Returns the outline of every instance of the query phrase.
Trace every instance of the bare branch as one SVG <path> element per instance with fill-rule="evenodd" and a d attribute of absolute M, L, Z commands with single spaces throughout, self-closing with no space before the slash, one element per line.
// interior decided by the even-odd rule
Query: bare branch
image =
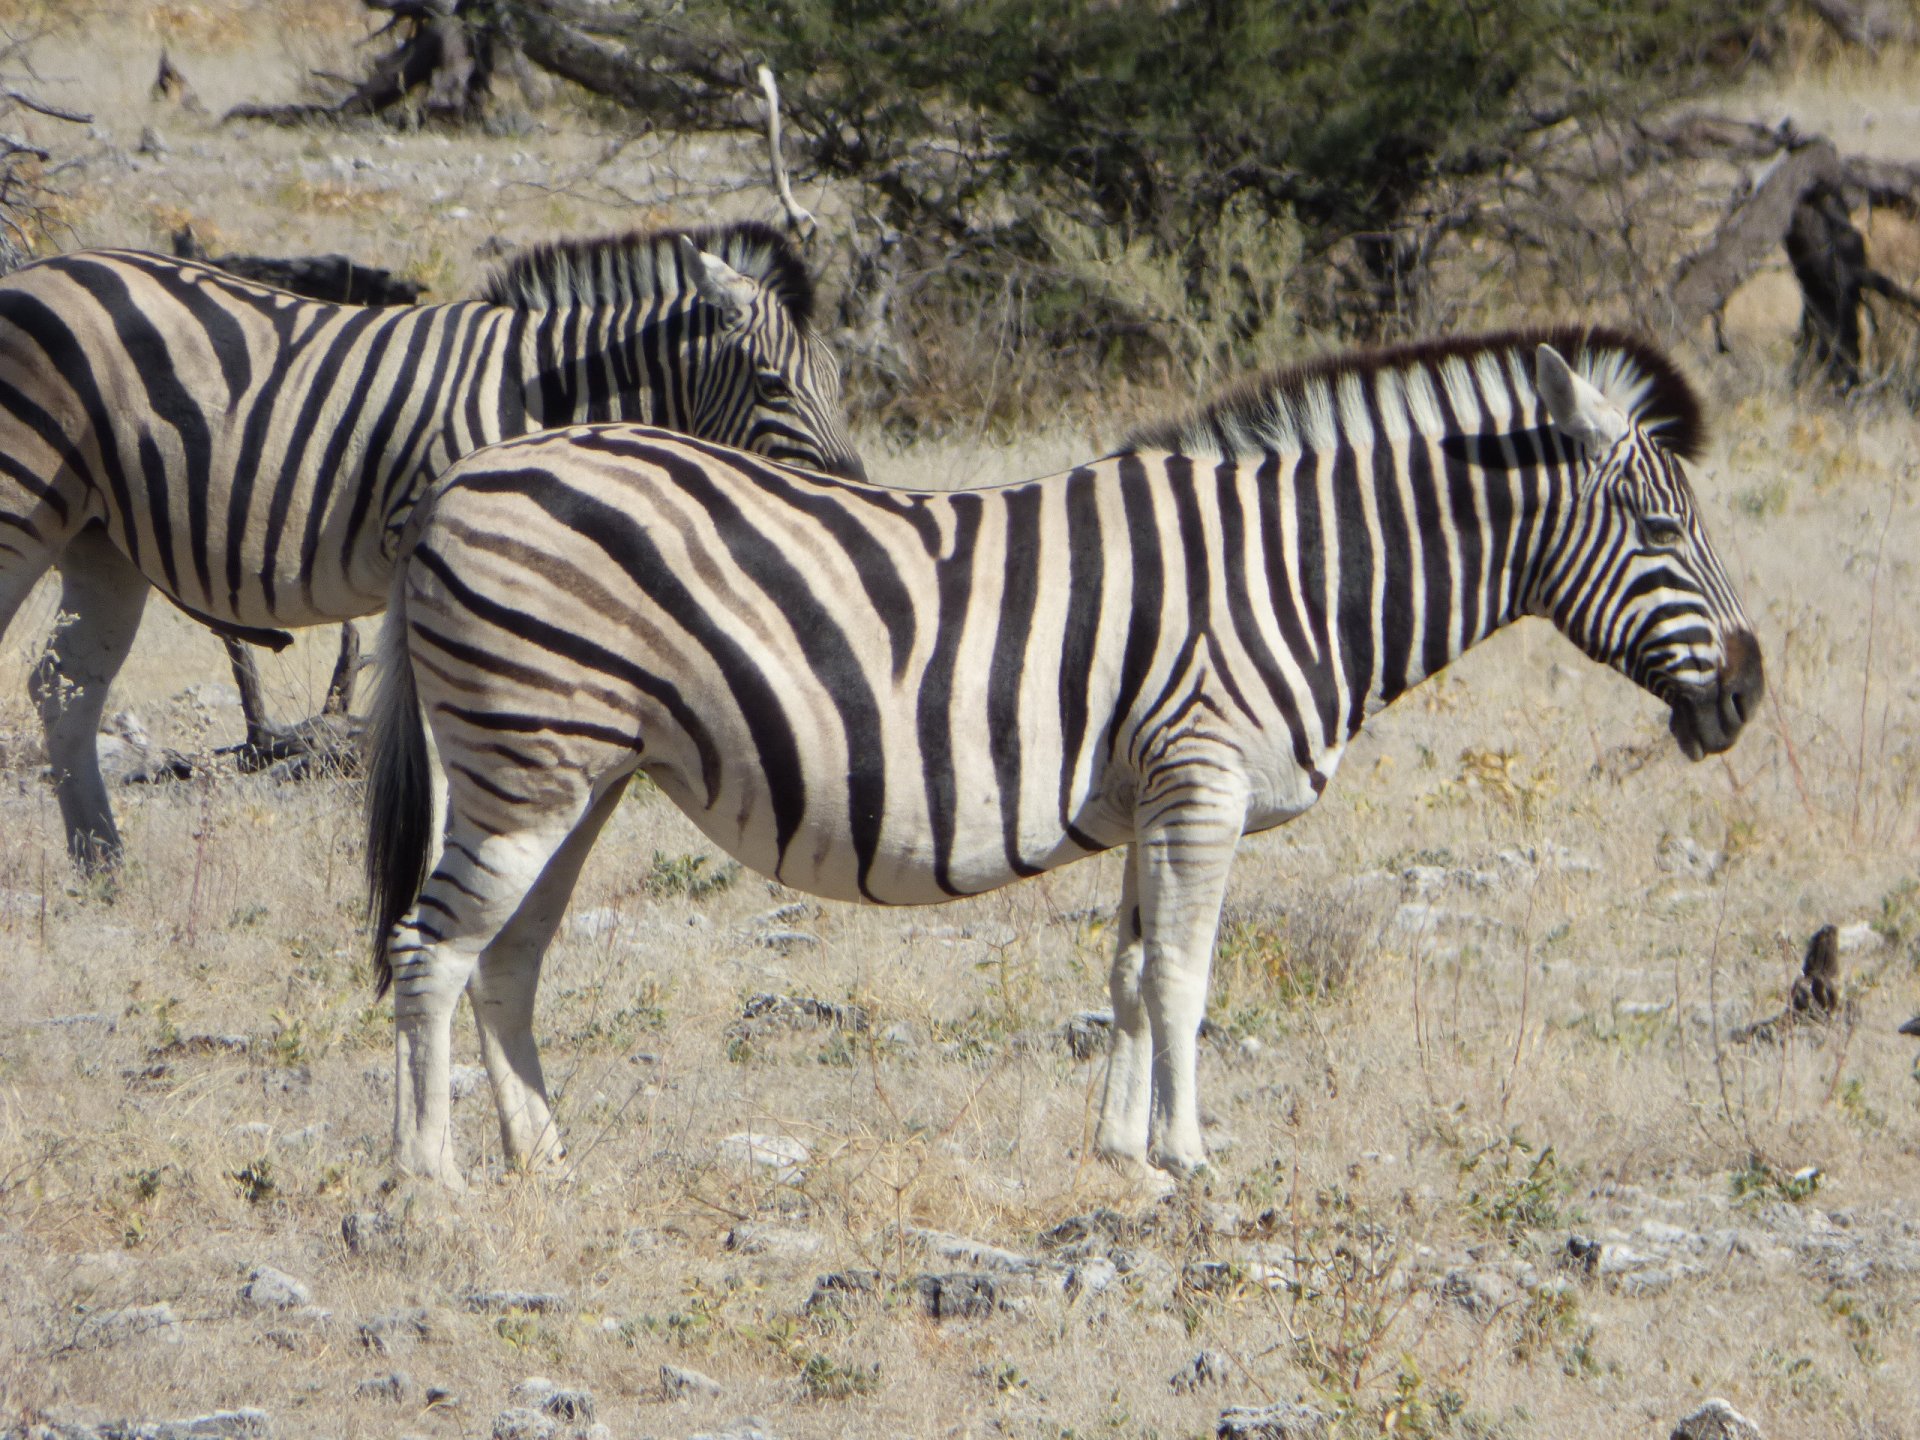
<path fill-rule="evenodd" d="M 51 105 L 15 88 L 10 87 L 0 92 L 7 99 L 39 114 L 70 123 L 89 124 L 93 122 L 93 115 L 74 111 Z"/>
<path fill-rule="evenodd" d="M 0 159 L 10 159 L 16 155 L 30 155 L 44 162 L 49 161 L 51 157 L 49 152 L 18 137 L 10 134 L 0 133 L 0 147 L 4 147 L 4 154 Z"/>
<path fill-rule="evenodd" d="M 1862 277 L 1862 288 L 1897 302 L 1920 314 L 1920 294 L 1904 288 L 1878 270 L 1869 270 Z"/>
<path fill-rule="evenodd" d="M 757 69 L 757 76 L 766 101 L 766 123 L 773 184 L 791 229 L 803 239 L 810 238 L 818 228 L 816 218 L 797 202 L 791 190 L 781 147 L 781 126 L 779 94 L 773 72 L 769 66 L 762 64 Z"/>

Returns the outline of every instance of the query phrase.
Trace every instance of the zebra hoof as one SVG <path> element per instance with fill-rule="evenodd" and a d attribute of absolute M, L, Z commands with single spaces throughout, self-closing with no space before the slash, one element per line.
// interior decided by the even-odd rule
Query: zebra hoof
<path fill-rule="evenodd" d="M 1155 1170 L 1166 1175 L 1173 1184 L 1191 1183 L 1203 1177 L 1208 1167 L 1208 1159 L 1203 1146 L 1190 1151 L 1168 1147 L 1155 1147 L 1149 1151 L 1148 1162 Z"/>

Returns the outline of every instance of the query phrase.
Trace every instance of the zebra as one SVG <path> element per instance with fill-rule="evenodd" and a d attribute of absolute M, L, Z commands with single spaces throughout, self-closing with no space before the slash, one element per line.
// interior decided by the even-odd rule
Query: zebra
<path fill-rule="evenodd" d="M 474 300 L 401 310 L 314 302 L 194 262 L 133 251 L 81 251 L 29 265 L 0 280 L 0 634 L 49 565 L 61 572 L 63 623 L 31 677 L 72 853 L 86 866 L 114 863 L 123 849 L 98 766 L 94 739 L 108 687 L 129 651 L 150 586 L 222 635 L 281 648 L 292 640 L 282 627 L 350 620 L 384 604 L 398 529 L 427 481 L 468 450 L 544 426 L 642 419 L 853 479 L 865 474 L 845 428 L 837 363 L 813 327 L 813 282 L 779 231 L 753 222 L 550 243 L 511 257 Z"/>
<path fill-rule="evenodd" d="M 1667 704 L 1678 747 L 1693 760 L 1729 748 L 1765 693 L 1760 646 L 1699 519 L 1683 465 L 1703 444 L 1700 404 L 1674 365 L 1646 342 L 1609 329 L 1558 328 L 1443 341 L 1328 359 L 1245 383 L 1189 418 L 1139 431 L 1118 452 L 1045 479 L 958 492 L 888 489 L 805 474 L 709 444 L 624 425 L 562 429 L 475 452 L 438 481 L 408 527 L 379 645 L 383 681 L 370 718 L 367 849 L 376 968 L 396 1007 L 396 1160 L 400 1170 L 460 1184 L 448 1130 L 450 1022 L 459 994 L 470 993 L 509 1162 L 527 1166 L 561 1154 L 530 1023 L 539 966 L 590 847 L 635 771 L 644 772 L 726 853 L 785 884 L 822 897 L 896 905 L 971 896 L 1110 848 L 1127 846 L 1109 985 L 1115 1022 L 1096 1141 L 1103 1155 L 1184 1175 L 1205 1163 L 1197 1106 L 1196 1045 L 1227 869 L 1240 837 L 1296 818 L 1320 797 L 1365 719 L 1508 621 L 1535 614 Z"/>

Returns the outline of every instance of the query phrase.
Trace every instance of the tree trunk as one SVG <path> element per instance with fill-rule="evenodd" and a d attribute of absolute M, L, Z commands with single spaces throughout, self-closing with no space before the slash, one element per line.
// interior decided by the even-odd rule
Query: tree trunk
<path fill-rule="evenodd" d="M 1803 305 L 1795 356 L 1796 378 L 1821 375 L 1844 392 L 1860 383 L 1862 299 L 1869 275 L 1864 238 L 1852 223 L 1845 201 L 1836 188 L 1823 182 L 1804 193 L 1795 209 L 1785 237 L 1786 250 L 1802 292 Z"/>

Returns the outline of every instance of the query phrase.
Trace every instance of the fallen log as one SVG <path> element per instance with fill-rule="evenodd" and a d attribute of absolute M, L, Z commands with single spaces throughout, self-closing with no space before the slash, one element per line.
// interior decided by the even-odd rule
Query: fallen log
<path fill-rule="evenodd" d="M 421 283 L 396 276 L 390 270 L 361 264 L 339 254 L 299 257 L 272 257 L 236 254 L 212 256 L 189 225 L 172 234 L 172 252 L 179 258 L 201 261 L 241 277 L 320 300 L 378 306 L 414 304 L 428 287 Z"/>

